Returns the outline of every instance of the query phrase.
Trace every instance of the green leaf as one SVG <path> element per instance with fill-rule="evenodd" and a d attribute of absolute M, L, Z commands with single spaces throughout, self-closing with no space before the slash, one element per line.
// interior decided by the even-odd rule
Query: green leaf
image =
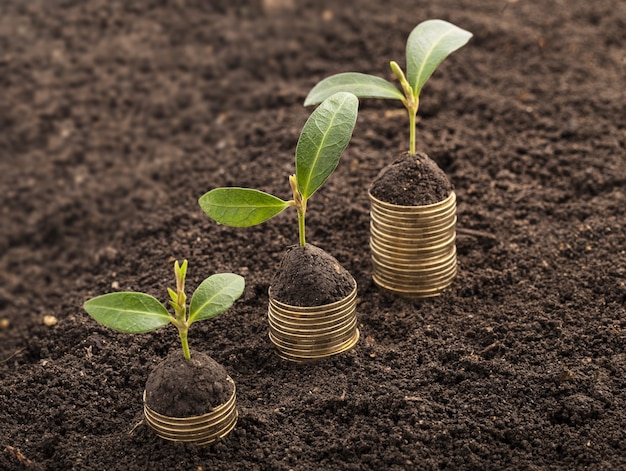
<path fill-rule="evenodd" d="M 176 303 L 178 300 L 178 296 L 177 292 L 170 288 L 167 288 L 168 293 L 172 302 Z"/>
<path fill-rule="evenodd" d="M 342 153 L 349 143 L 356 122 L 358 110 L 358 98 L 351 93 L 341 92 L 326 99 L 311 115 L 303 127 L 296 149 L 296 174 L 298 189 L 304 199 L 308 199 L 327 179 L 334 170 L 338 164 Z"/>
<path fill-rule="evenodd" d="M 407 41 L 406 51 L 407 71 L 407 78 L 415 96 L 419 95 L 424 84 L 443 60 L 449 55 L 467 43 L 473 34 L 443 20 L 429 20 L 421 23 L 413 29 Z"/>
<path fill-rule="evenodd" d="M 259 224 L 278 214 L 288 207 L 289 203 L 269 194 L 258 190 L 232 187 L 233 188 L 218 188 L 210 191 L 199 199 L 199 204 L 206 214 L 217 222 L 223 224 L 234 227 L 246 227 Z"/>
<path fill-rule="evenodd" d="M 193 294 L 190 305 L 189 324 L 199 320 L 208 319 L 214 317 L 230 308 L 236 300 L 240 297 L 244 290 L 245 284 L 244 278 L 239 275 L 227 273 L 213 275 L 203 281 Z"/>
<path fill-rule="evenodd" d="M 394 99 L 403 100 L 403 94 L 391 83 L 381 78 L 361 73 L 350 72 L 333 75 L 324 79 L 314 86 L 305 99 L 304 106 L 315 105 L 320 103 L 334 94 L 340 92 L 349 92 L 360 98 L 373 98 Z"/>
<path fill-rule="evenodd" d="M 178 260 L 175 261 L 174 270 L 175 278 L 177 281 L 177 283 L 180 282 L 182 288 L 184 288 L 184 283 L 186 276 L 188 264 L 188 260 L 184 260 L 182 264 L 179 265 Z"/>
<path fill-rule="evenodd" d="M 90 316 L 103 325 L 122 332 L 134 334 L 148 332 L 169 324 L 172 319 L 165 307 L 155 298 L 147 294 L 131 292 L 117 292 L 96 297 L 85 302 L 84 308 Z"/>

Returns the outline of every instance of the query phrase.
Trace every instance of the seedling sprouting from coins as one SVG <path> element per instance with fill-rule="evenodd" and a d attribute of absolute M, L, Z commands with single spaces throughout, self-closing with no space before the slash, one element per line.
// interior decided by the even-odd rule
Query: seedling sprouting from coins
<path fill-rule="evenodd" d="M 415 140 L 416 116 L 419 106 L 419 99 L 422 88 L 438 66 L 446 57 L 467 43 L 473 34 L 443 20 L 429 20 L 421 23 L 413 29 L 408 38 L 406 46 L 406 54 L 407 72 L 406 76 L 395 60 L 390 62 L 391 70 L 400 82 L 402 92 L 391 83 L 384 79 L 366 74 L 351 72 L 337 74 L 326 78 L 317 84 L 310 92 L 305 100 L 305 106 L 318 104 L 331 95 L 340 91 L 353 93 L 360 98 L 376 98 L 400 100 L 408 110 L 410 133 L 410 154 L 414 155 L 416 151 Z"/>
<path fill-rule="evenodd" d="M 188 342 L 188 330 L 194 322 L 213 318 L 230 308 L 243 292 L 245 284 L 243 277 L 230 273 L 215 274 L 205 279 L 194 292 L 188 310 L 185 289 L 185 281 L 188 263 L 185 259 L 181 265 L 176 260 L 174 267 L 176 289 L 167 288 L 170 298 L 169 304 L 174 312 L 173 317 L 157 299 L 147 294 L 135 292 L 115 292 L 96 297 L 85 302 L 84 308 L 90 316 L 103 325 L 124 333 L 137 334 L 152 331 L 171 323 L 178 329 L 185 359 L 191 358 Z"/>
<path fill-rule="evenodd" d="M 254 189 L 232 187 L 213 189 L 199 199 L 199 204 L 206 214 L 219 223 L 235 227 L 246 227 L 256 225 L 266 221 L 292 206 L 297 209 L 299 233 L 299 242 L 302 247 L 306 246 L 305 221 L 308 200 L 322 185 L 337 167 L 342 153 L 348 145 L 356 122 L 358 110 L 358 100 L 353 93 L 341 92 L 327 97 L 323 102 L 311 115 L 303 127 L 296 149 L 295 157 L 296 173 L 288 178 L 293 196 L 292 200 L 286 201 L 267 193 Z"/>

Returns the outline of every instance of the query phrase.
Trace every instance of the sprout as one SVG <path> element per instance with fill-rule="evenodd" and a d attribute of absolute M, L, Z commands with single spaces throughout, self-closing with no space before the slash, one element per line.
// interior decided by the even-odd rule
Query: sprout
<path fill-rule="evenodd" d="M 391 70 L 400 82 L 402 92 L 391 83 L 381 78 L 361 73 L 350 72 L 337 74 L 322 80 L 311 90 L 304 102 L 305 106 L 318 104 L 330 96 L 338 92 L 350 92 L 361 98 L 376 98 L 400 100 L 408 110 L 410 133 L 410 154 L 414 155 L 416 151 L 415 140 L 416 116 L 419 106 L 419 99 L 421 91 L 425 83 L 442 61 L 449 55 L 467 43 L 472 36 L 469 32 L 442 20 L 429 20 L 419 24 L 410 34 L 406 46 L 406 56 L 407 72 L 406 76 L 398 64 L 394 61 L 390 62 Z"/>
<path fill-rule="evenodd" d="M 169 305 L 173 308 L 174 316 L 155 298 L 147 294 L 135 292 L 115 292 L 92 298 L 84 303 L 84 308 L 90 316 L 103 325 L 121 332 L 133 334 L 149 332 L 171 323 L 178 329 L 185 359 L 191 359 L 187 338 L 189 327 L 197 321 L 213 318 L 230 308 L 243 292 L 245 284 L 244 279 L 240 275 L 229 273 L 215 274 L 205 279 L 193 293 L 189 309 L 187 310 L 185 287 L 185 279 L 188 264 L 186 260 L 180 266 L 176 260 L 174 267 L 176 289 L 167 288 L 170 298 Z"/>
<path fill-rule="evenodd" d="M 304 126 L 297 144 L 295 156 L 296 173 L 288 178 L 293 196 L 292 200 L 286 201 L 267 193 L 254 189 L 230 187 L 211 190 L 199 199 L 199 204 L 206 214 L 219 223 L 235 227 L 248 227 L 267 221 L 291 206 L 297 208 L 300 245 L 304 247 L 306 243 L 305 230 L 305 218 L 308 200 L 326 181 L 338 165 L 341 155 L 349 142 L 356 122 L 358 110 L 358 99 L 352 93 L 342 92 L 328 97 L 311 115 Z"/>

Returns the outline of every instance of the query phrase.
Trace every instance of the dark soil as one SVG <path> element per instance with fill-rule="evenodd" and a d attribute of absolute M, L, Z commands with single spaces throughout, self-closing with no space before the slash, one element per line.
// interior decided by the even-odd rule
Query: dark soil
<path fill-rule="evenodd" d="M 292 1 L 292 8 L 264 8 L 261 0 L 209 1 L 5 0 L 0 7 L 0 470 L 183 470 L 620 469 L 626 469 L 626 77 L 626 3 L 620 0 L 541 2 L 488 0 Z M 329 74 L 352 70 L 390 78 L 388 60 L 403 61 L 405 40 L 415 24 L 428 18 L 444 18 L 474 33 L 471 42 L 445 61 L 423 88 L 417 142 L 451 179 L 457 196 L 459 275 L 442 296 L 415 303 L 380 292 L 371 279 L 368 188 L 380 170 L 408 148 L 407 113 L 393 101 L 363 100 L 353 138 L 336 171 L 309 203 L 307 239 L 335 257 L 357 279 L 360 341 L 353 351 L 316 364 L 297 365 L 278 358 L 267 336 L 268 288 L 286 248 L 298 242 L 296 215 L 291 209 L 263 225 L 241 230 L 218 225 L 204 215 L 196 200 L 212 188 L 231 185 L 257 188 L 287 199 L 298 134 L 310 112 L 301 105 L 312 85 Z M 87 298 L 120 289 L 155 293 L 165 303 L 173 259 L 189 259 L 188 292 L 212 273 L 230 271 L 246 276 L 246 293 L 231 309 L 213 320 L 192 325 L 190 345 L 221 363 L 236 383 L 239 420 L 236 429 L 220 444 L 201 448 L 162 441 L 142 421 L 142 394 L 150 371 L 180 345 L 174 327 L 136 336 L 119 334 L 97 324 L 80 308 Z"/>
<path fill-rule="evenodd" d="M 318 247 L 308 244 L 304 247 L 297 245 L 288 248 L 273 279 L 271 286 L 271 296 L 277 301 L 293 306 L 304 306 L 309 307 L 325 305 L 339 301 L 347 297 L 354 289 L 354 278 L 339 263 L 336 259 Z"/>
<path fill-rule="evenodd" d="M 224 367 L 202 352 L 192 352 L 190 361 L 185 359 L 181 351 L 173 351 L 149 373 L 146 384 L 146 402 L 149 408 L 158 413 L 172 417 L 188 417 L 202 415 L 225 403 L 231 398 L 233 391 L 232 383 L 227 380 L 228 375 Z"/>
<path fill-rule="evenodd" d="M 418 206 L 434 204 L 445 200 L 453 190 L 453 186 L 446 175 L 429 156 L 421 151 L 412 156 L 406 152 L 391 164 L 383 169 L 373 182 L 370 188 L 370 194 L 379 200 L 388 203 L 405 206 Z"/>

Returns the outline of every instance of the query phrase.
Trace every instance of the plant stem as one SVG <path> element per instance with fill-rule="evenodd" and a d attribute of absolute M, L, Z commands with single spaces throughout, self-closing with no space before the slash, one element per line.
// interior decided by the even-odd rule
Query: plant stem
<path fill-rule="evenodd" d="M 178 328 L 181 341 L 184 355 L 185 360 L 190 360 L 191 357 L 188 342 L 188 326 L 183 326 L 185 327 L 180 327 Z"/>
<path fill-rule="evenodd" d="M 416 150 L 416 140 L 415 136 L 416 132 L 416 116 L 419 105 L 419 94 L 414 91 L 407 80 L 404 73 L 400 67 L 395 61 L 391 61 L 390 64 L 391 69 L 398 79 L 400 83 L 406 99 L 402 100 L 402 101 L 407 110 L 409 115 L 410 129 L 410 154 L 415 156 Z"/>
<path fill-rule="evenodd" d="M 176 283 L 176 292 L 175 297 L 172 289 L 168 289 L 172 298 L 170 304 L 173 308 L 175 312 L 175 316 L 171 321 L 178 330 L 182 345 L 184 358 L 189 361 L 191 357 L 188 342 L 188 335 L 189 325 L 187 317 L 186 295 L 184 291 L 186 274 L 188 263 L 185 259 L 181 266 L 175 260 L 174 268 Z"/>
<path fill-rule="evenodd" d="M 299 232 L 299 240 L 300 246 L 305 247 L 306 243 L 305 232 L 305 209 L 302 209 L 298 208 L 297 212 L 298 216 Z"/>
<path fill-rule="evenodd" d="M 409 119 L 410 125 L 410 155 L 415 155 L 416 151 L 416 136 L 415 138 L 416 130 L 416 110 L 411 110 L 413 109 L 408 108 Z"/>
<path fill-rule="evenodd" d="M 407 102 L 405 105 L 407 109 L 409 115 L 410 133 L 410 155 L 415 155 L 416 151 L 416 116 L 419 106 L 419 96 L 413 95 L 407 97 Z"/>
<path fill-rule="evenodd" d="M 299 190 L 298 189 L 297 180 L 295 175 L 291 175 L 289 178 L 289 183 L 294 197 L 293 204 L 296 207 L 298 216 L 299 238 L 300 246 L 305 247 L 306 243 L 305 232 L 305 219 L 307 200 L 303 198 Z"/>

